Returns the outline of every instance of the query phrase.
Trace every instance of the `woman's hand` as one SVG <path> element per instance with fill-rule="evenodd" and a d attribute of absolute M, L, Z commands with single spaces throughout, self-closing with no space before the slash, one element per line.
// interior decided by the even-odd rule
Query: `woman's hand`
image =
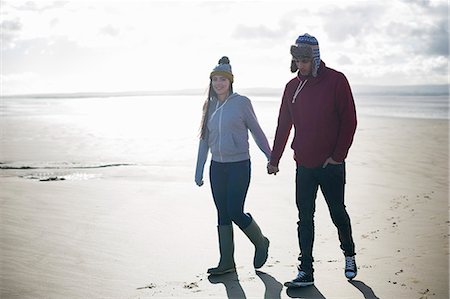
<path fill-rule="evenodd" d="M 195 181 L 196 184 L 198 184 L 196 185 L 200 187 L 204 184 L 203 179 L 201 176 L 197 176 L 196 174 Z"/>

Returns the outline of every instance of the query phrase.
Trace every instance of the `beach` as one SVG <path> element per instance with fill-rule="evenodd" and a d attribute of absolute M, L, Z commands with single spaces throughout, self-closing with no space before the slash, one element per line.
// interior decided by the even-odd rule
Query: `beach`
<path fill-rule="evenodd" d="M 294 196 L 295 167 L 291 149 L 287 147 L 281 160 L 279 175 L 266 175 L 266 160 L 255 144 L 251 141 L 252 179 L 246 202 L 246 211 L 251 213 L 271 242 L 268 261 L 258 272 L 252 268 L 253 246 L 235 225 L 235 257 L 238 272 L 210 278 L 205 271 L 218 263 L 218 246 L 216 230 L 216 215 L 208 180 L 199 189 L 194 182 L 194 171 L 198 140 L 197 136 L 202 96 L 150 102 L 143 110 L 142 99 L 73 99 L 57 105 L 55 100 L 28 100 L 4 102 L 0 122 L 1 133 L 0 178 L 0 249 L 1 257 L 0 280 L 0 298 L 352 298 L 449 298 L 448 119 L 440 119 L 358 115 L 358 128 L 347 159 L 346 205 L 351 218 L 357 255 L 358 275 L 351 283 L 343 275 L 344 258 L 323 197 L 319 191 L 315 220 L 316 228 L 314 249 L 315 265 L 315 286 L 288 291 L 282 283 L 295 278 L 298 252 L 296 225 L 297 213 Z M 255 112 L 272 145 L 274 136 L 279 103 L 261 100 L 254 102 Z"/>

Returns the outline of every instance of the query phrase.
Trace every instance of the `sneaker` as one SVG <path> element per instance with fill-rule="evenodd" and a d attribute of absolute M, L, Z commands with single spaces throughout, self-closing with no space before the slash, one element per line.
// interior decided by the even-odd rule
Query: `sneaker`
<path fill-rule="evenodd" d="M 284 286 L 286 286 L 288 288 L 292 288 L 309 286 L 314 284 L 314 279 L 312 274 L 308 274 L 302 270 L 299 270 L 298 274 L 297 274 L 296 278 L 291 281 L 285 283 Z"/>
<path fill-rule="evenodd" d="M 345 257 L 345 275 L 347 279 L 351 280 L 356 277 L 357 273 L 357 268 L 355 258 L 355 256 L 349 256 Z"/>

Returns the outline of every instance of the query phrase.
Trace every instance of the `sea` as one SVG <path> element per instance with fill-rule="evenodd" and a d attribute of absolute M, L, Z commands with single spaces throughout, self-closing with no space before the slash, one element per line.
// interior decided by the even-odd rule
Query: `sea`
<path fill-rule="evenodd" d="M 136 165 L 158 167 L 177 166 L 191 169 L 195 163 L 198 143 L 199 126 L 205 94 L 71 94 L 16 96 L 2 96 L 0 104 L 0 177 L 14 175 L 42 181 L 55 180 L 80 180 L 96 178 L 100 172 L 90 170 Z M 354 94 L 358 118 L 375 117 L 387 117 L 449 120 L 449 102 L 448 93 L 415 94 L 394 92 L 380 94 L 363 92 Z M 270 142 L 274 136 L 280 103 L 281 94 L 272 93 L 254 95 L 246 94 L 251 100 L 258 119 Z"/>

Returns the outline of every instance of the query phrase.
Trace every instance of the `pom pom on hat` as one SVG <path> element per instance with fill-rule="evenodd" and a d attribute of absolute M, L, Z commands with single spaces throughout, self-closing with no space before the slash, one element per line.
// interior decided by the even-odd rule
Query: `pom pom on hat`
<path fill-rule="evenodd" d="M 297 39 L 294 46 L 292 44 L 290 51 L 292 56 L 299 59 L 303 58 L 307 58 L 312 59 L 313 66 L 312 69 L 312 76 L 315 77 L 317 76 L 317 72 L 320 65 L 320 54 L 318 41 L 315 37 L 305 33 L 304 35 L 300 35 Z M 291 65 L 291 72 L 296 72 L 298 69 L 294 62 L 292 60 Z"/>
<path fill-rule="evenodd" d="M 210 80 L 214 75 L 218 75 L 223 76 L 230 80 L 231 83 L 233 83 L 234 75 L 233 77 L 232 69 L 231 67 L 229 58 L 226 56 L 224 56 L 219 60 L 218 65 L 216 65 L 210 75 Z"/>

